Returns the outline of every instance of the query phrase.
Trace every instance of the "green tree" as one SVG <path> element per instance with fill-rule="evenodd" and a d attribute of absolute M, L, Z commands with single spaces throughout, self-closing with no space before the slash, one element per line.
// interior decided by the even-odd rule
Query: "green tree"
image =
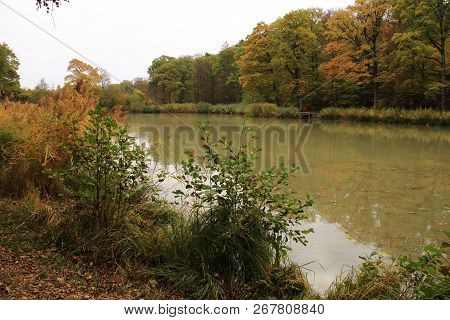
<path fill-rule="evenodd" d="M 36 86 L 33 91 L 31 102 L 38 103 L 45 101 L 45 100 L 50 94 L 50 88 L 44 78 L 42 78 Z"/>
<path fill-rule="evenodd" d="M 0 100 L 7 98 L 13 98 L 19 93 L 20 89 L 20 77 L 17 71 L 20 63 L 15 54 L 9 47 L 6 43 L 0 43 Z"/>
<path fill-rule="evenodd" d="M 289 13 L 282 18 L 275 21 L 269 36 L 269 45 L 273 54 L 273 63 L 277 72 L 287 71 L 287 77 L 284 77 L 284 88 L 289 91 L 297 108 L 301 109 L 304 96 L 308 93 L 311 85 L 311 63 L 314 55 L 318 52 L 320 45 L 319 39 L 315 29 L 315 22 L 310 10 L 297 10 Z"/>
<path fill-rule="evenodd" d="M 241 53 L 241 47 L 239 44 L 235 46 L 230 46 L 226 43 L 222 46 L 222 50 L 216 55 L 213 66 L 213 70 L 218 82 L 218 88 L 216 88 L 217 100 L 216 102 L 223 103 L 232 103 L 241 101 L 242 97 L 242 88 L 239 82 L 239 70 L 237 62 Z"/>
<path fill-rule="evenodd" d="M 175 58 L 163 55 L 161 57 L 154 59 L 151 65 L 148 70 L 150 84 L 152 85 L 155 91 L 155 102 L 157 103 L 161 102 L 164 103 L 168 102 L 167 93 L 170 93 L 171 87 L 171 78 L 168 72 L 168 64 Z"/>
<path fill-rule="evenodd" d="M 214 104 L 216 101 L 215 93 L 216 83 L 216 76 L 213 70 L 213 65 L 216 58 L 212 55 L 206 53 L 205 55 L 196 57 L 193 62 L 193 80 L 194 102 L 206 102 Z"/>
<path fill-rule="evenodd" d="M 271 26 L 263 22 L 259 22 L 253 31 L 247 38 L 243 46 L 243 53 L 239 59 L 238 64 L 240 71 L 240 82 L 246 93 L 250 95 L 252 100 L 261 100 L 267 102 L 274 102 L 278 105 L 281 105 L 279 94 L 279 86 L 272 61 L 273 55 L 269 46 L 268 38 L 271 31 Z"/>
<path fill-rule="evenodd" d="M 446 89 L 447 91 L 446 76 L 447 63 L 446 58 L 447 46 L 447 40 L 449 33 L 449 26 L 448 22 L 450 17 L 449 4 L 449 0 L 397 0 L 397 4 L 396 9 L 403 24 L 409 26 L 407 32 L 418 32 L 420 35 L 420 40 L 427 44 L 431 50 L 425 50 L 430 53 L 428 58 L 434 61 L 439 66 L 440 72 L 440 85 L 437 87 L 441 94 L 441 110 L 445 112 L 446 106 Z"/>
<path fill-rule="evenodd" d="M 150 82 L 154 87 L 156 91 L 156 97 L 158 97 L 158 89 L 162 89 L 162 103 L 171 102 L 177 102 L 182 103 L 192 101 L 193 91 L 192 81 L 193 77 L 193 61 L 192 57 L 188 56 L 177 58 L 162 56 L 153 61 L 151 66 L 149 67 L 148 71 Z"/>

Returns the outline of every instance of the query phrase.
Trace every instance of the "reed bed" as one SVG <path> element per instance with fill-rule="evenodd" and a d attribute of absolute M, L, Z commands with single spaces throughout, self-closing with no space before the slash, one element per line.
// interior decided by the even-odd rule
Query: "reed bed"
<path fill-rule="evenodd" d="M 450 125 L 450 111 L 442 112 L 432 109 L 425 109 L 407 110 L 390 108 L 382 109 L 352 108 L 325 108 L 320 113 L 320 118 L 326 120 L 341 120 L 361 122 L 372 122 L 385 123 L 400 124 L 423 125 L 435 125 L 446 126 Z"/>
<path fill-rule="evenodd" d="M 133 112 L 152 113 L 188 113 L 211 114 L 241 115 L 250 117 L 273 118 L 287 118 L 294 119 L 299 117 L 299 113 L 297 108 L 278 107 L 274 104 L 268 103 L 260 103 L 246 104 L 242 103 L 232 104 L 220 104 L 214 105 L 206 103 L 187 103 L 179 104 L 176 103 L 172 104 L 168 104 L 149 106 L 145 106 L 139 109 L 132 110 Z"/>
<path fill-rule="evenodd" d="M 44 193 L 57 193 L 58 188 L 57 183 L 50 179 L 46 171 L 62 166 L 69 159 L 67 153 L 62 147 L 70 135 L 70 130 L 66 124 L 74 121 L 83 122 L 87 117 L 87 113 L 96 103 L 92 97 L 84 97 L 69 89 L 63 88 L 45 102 L 45 106 L 27 103 L 7 102 L 0 104 L 0 151 L 0 187 L 0 191 L 4 194 L 19 196 L 23 195 L 27 190 L 36 188 Z"/>

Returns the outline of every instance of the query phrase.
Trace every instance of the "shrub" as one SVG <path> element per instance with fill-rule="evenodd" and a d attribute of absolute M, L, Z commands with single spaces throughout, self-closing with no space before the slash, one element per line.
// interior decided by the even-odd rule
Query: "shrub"
<path fill-rule="evenodd" d="M 136 221 L 146 224 L 151 224 L 152 220 L 145 222 L 140 218 L 151 197 L 155 199 L 156 189 L 148 174 L 147 153 L 135 144 L 134 138 L 128 135 L 126 129 L 122 127 L 112 118 L 105 115 L 100 107 L 89 112 L 89 121 L 81 135 L 77 135 L 78 129 L 76 122 L 72 124 L 73 139 L 66 147 L 72 158 L 69 167 L 53 171 L 53 175 L 61 180 L 65 187 L 64 196 L 71 201 L 72 205 L 65 212 L 62 223 L 56 229 L 55 236 L 56 240 L 73 242 L 79 248 L 85 251 L 91 251 L 92 255 L 101 256 L 102 251 L 112 253 L 114 258 L 118 256 L 123 256 L 132 244 L 142 249 L 140 254 L 152 248 L 149 242 L 153 237 L 149 228 L 147 232 L 139 228 Z"/>
<path fill-rule="evenodd" d="M 185 190 L 178 190 L 174 192 L 177 198 L 190 210 L 178 218 L 167 232 L 167 242 L 165 264 L 159 270 L 158 275 L 169 282 L 175 289 L 190 292 L 197 298 L 236 298 L 242 296 L 253 281 L 266 279 L 271 268 L 281 266 L 288 251 L 290 239 L 306 244 L 305 235 L 313 230 L 300 231 L 297 227 L 305 217 L 304 208 L 312 205 L 312 201 L 309 197 L 305 203 L 294 197 L 292 192 L 285 187 L 287 180 L 296 168 L 288 169 L 283 166 L 279 169 L 273 169 L 260 172 L 256 168 L 256 149 L 251 148 L 254 142 L 252 137 L 249 145 L 244 143 L 244 129 L 242 135 L 241 144 L 235 148 L 225 137 L 216 143 L 212 142 L 205 126 L 201 127 L 204 154 L 198 158 L 191 156 L 182 163 L 182 167 L 177 178 L 185 184 Z M 191 292 L 193 283 L 197 283 L 196 292 Z"/>
<path fill-rule="evenodd" d="M 278 108 L 278 113 L 277 117 L 281 118 L 292 119 L 299 118 L 299 111 L 297 108 L 289 107 L 281 107 L 283 108 Z"/>
<path fill-rule="evenodd" d="M 252 104 L 248 104 L 246 114 L 251 117 L 273 117 L 277 116 L 278 108 L 275 104 L 265 103 L 256 103 Z"/>
<path fill-rule="evenodd" d="M 427 246 L 424 249 L 424 254 L 417 259 L 413 259 L 410 257 L 400 257 L 396 263 L 402 268 L 405 279 L 408 297 L 416 299 L 450 299 L 450 267 L 448 263 L 448 257 L 445 251 L 448 251 L 449 243 L 445 241 L 441 247 Z M 447 237 L 450 237 L 450 233 L 447 232 Z"/>
<path fill-rule="evenodd" d="M 107 229 L 109 225 L 124 217 L 130 205 L 134 203 L 141 203 L 148 190 L 148 184 L 146 154 L 140 147 L 134 144 L 134 139 L 128 135 L 126 129 L 119 126 L 115 120 L 105 116 L 100 107 L 89 112 L 90 120 L 82 135 L 78 137 L 77 133 L 79 129 L 74 124 L 72 131 L 74 136 L 73 143 L 67 146 L 72 157 L 70 167 L 56 171 L 67 188 L 67 194 L 76 201 L 81 211 L 88 210 L 89 216 L 92 220 L 90 224 L 100 229 Z"/>
<path fill-rule="evenodd" d="M 245 110 L 245 105 L 243 104 L 220 104 L 216 105 L 212 105 L 210 109 L 210 113 L 217 114 L 228 114 L 232 115 L 236 114 L 243 115 L 245 114 L 244 108 Z"/>
<path fill-rule="evenodd" d="M 401 257 L 393 259 L 392 263 L 388 263 L 385 259 L 379 256 L 375 253 L 367 257 L 363 257 L 363 264 L 358 268 L 353 268 L 349 273 L 340 275 L 330 288 L 326 293 L 326 299 L 349 299 L 353 300 L 372 299 L 450 299 L 450 283 L 448 259 L 446 252 L 449 246 L 448 242 L 444 242 L 441 247 L 427 246 L 424 250 L 424 254 L 416 260 L 410 257 Z"/>
<path fill-rule="evenodd" d="M 196 112 L 200 113 L 204 113 L 205 114 L 210 113 L 211 105 L 208 103 L 202 103 L 195 104 Z"/>
<path fill-rule="evenodd" d="M 142 107 L 142 112 L 145 113 L 159 113 L 162 111 L 156 106 L 154 106 L 146 105 Z"/>

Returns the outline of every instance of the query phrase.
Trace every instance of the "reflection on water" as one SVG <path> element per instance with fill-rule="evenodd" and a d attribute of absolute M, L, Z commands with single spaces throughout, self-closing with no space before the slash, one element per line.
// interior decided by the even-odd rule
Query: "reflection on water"
<path fill-rule="evenodd" d="M 376 250 L 371 246 L 362 244 L 351 238 L 348 234 L 344 233 L 338 225 L 324 221 L 320 215 L 315 215 L 315 221 L 305 224 L 305 228 L 313 228 L 316 232 L 308 237 L 309 244 L 305 247 L 300 244 L 291 243 L 292 251 L 289 256 L 290 260 L 295 262 L 302 266 L 307 275 L 309 281 L 317 291 L 323 293 L 336 278 L 339 273 L 349 271 L 352 266 L 358 265 L 360 261 L 359 257 L 367 255 Z"/>
<path fill-rule="evenodd" d="M 300 163 L 304 170 L 290 181 L 290 186 L 301 194 L 310 193 L 315 199 L 314 212 L 311 224 L 316 230 L 307 248 L 295 246 L 290 258 L 300 264 L 316 261 L 306 267 L 315 270 L 315 286 L 319 289 L 325 288 L 345 266 L 358 263 L 358 257 L 376 248 L 390 254 L 419 254 L 424 245 L 441 241 L 441 231 L 449 230 L 450 198 L 450 130 L 446 128 L 436 128 L 336 123 L 318 123 L 306 125 L 294 120 L 246 119 L 246 125 L 255 129 L 262 152 L 260 162 L 261 167 L 273 166 L 282 161 Z M 158 146 L 159 161 L 166 164 L 176 163 L 186 150 L 198 152 L 200 147 L 195 125 L 199 121 L 211 123 L 213 136 L 226 134 L 233 139 L 238 139 L 240 126 L 244 123 L 244 117 L 207 115 L 162 115 L 132 115 L 127 119 L 131 133 L 137 136 L 140 143 L 151 141 L 153 146 Z"/>

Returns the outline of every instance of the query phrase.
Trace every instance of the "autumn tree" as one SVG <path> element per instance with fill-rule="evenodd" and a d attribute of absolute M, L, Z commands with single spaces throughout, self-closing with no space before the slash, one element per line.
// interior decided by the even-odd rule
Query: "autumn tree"
<path fill-rule="evenodd" d="M 253 31 L 246 39 L 243 46 L 243 53 L 238 62 L 240 73 L 239 81 L 247 94 L 257 101 L 259 100 L 271 102 L 275 102 L 277 105 L 281 105 L 279 94 L 279 86 L 272 61 L 273 59 L 273 54 L 270 47 L 268 38 L 272 28 L 264 22 L 259 22 Z"/>
<path fill-rule="evenodd" d="M 103 77 L 102 76 L 99 69 L 92 66 L 81 61 L 77 59 L 71 60 L 67 69 L 69 73 L 65 78 L 65 82 L 70 85 L 79 93 L 87 93 L 93 89 L 102 82 Z"/>
<path fill-rule="evenodd" d="M 8 45 L 4 43 L 0 43 L 0 100 L 7 98 L 12 98 L 18 94 L 20 90 L 20 77 L 17 71 L 19 66 L 19 61 L 14 52 L 10 49 Z"/>
<path fill-rule="evenodd" d="M 311 90 L 311 65 L 313 55 L 319 50 L 320 44 L 318 36 L 315 30 L 315 23 L 310 10 L 297 10 L 289 13 L 282 18 L 274 22 L 272 26 L 272 30 L 269 35 L 269 46 L 273 55 L 271 63 L 282 78 L 281 72 L 287 72 L 287 77 L 284 77 L 283 87 L 290 92 L 296 107 L 301 109 L 304 96 Z"/>
<path fill-rule="evenodd" d="M 390 20 L 391 8 L 389 0 L 356 0 L 354 5 L 350 5 L 344 10 L 336 11 L 330 18 L 327 23 L 327 35 L 330 41 L 327 45 L 326 50 L 332 58 L 321 66 L 322 71 L 330 77 L 334 77 L 353 80 L 364 85 L 371 84 L 373 92 L 373 104 L 374 108 L 378 108 L 378 95 L 380 68 L 380 60 L 385 39 L 385 30 L 388 26 Z"/>
<path fill-rule="evenodd" d="M 143 77 L 140 77 L 133 79 L 132 83 L 133 87 L 134 88 L 138 90 L 144 94 L 146 99 L 149 100 L 150 98 L 150 87 L 148 79 L 142 78 Z"/>
<path fill-rule="evenodd" d="M 446 106 L 446 93 L 447 87 L 446 80 L 447 66 L 446 53 L 448 48 L 449 22 L 450 17 L 449 0 L 397 0 L 396 10 L 403 25 L 407 26 L 403 38 L 408 35 L 417 37 L 416 43 L 421 42 L 427 46 L 422 46 L 423 53 L 427 53 L 428 58 L 436 63 L 439 69 L 440 77 L 440 84 L 431 88 L 436 88 L 440 91 L 441 97 L 441 110 L 445 112 Z"/>

